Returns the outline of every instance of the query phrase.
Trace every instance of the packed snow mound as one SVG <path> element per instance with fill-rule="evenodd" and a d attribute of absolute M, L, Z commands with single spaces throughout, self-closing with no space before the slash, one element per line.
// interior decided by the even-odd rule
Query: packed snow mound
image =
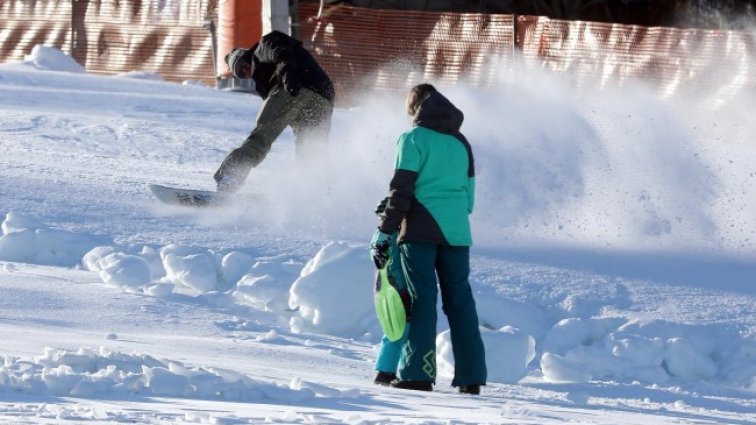
<path fill-rule="evenodd" d="M 30 54 L 24 57 L 24 62 L 32 65 L 41 70 L 58 71 L 81 73 L 86 73 L 85 69 L 75 61 L 72 57 L 56 48 L 42 45 L 35 45 Z"/>
<path fill-rule="evenodd" d="M 81 260 L 86 269 L 97 272 L 105 283 L 151 294 L 158 285 L 161 293 L 179 292 L 194 295 L 224 290 L 235 286 L 240 277 L 252 266 L 252 259 L 245 254 L 233 251 L 226 254 L 217 253 L 213 251 L 170 244 L 158 249 L 146 246 L 132 247 L 97 246 L 85 254 Z"/>
<path fill-rule="evenodd" d="M 541 344 L 544 350 L 540 364 L 545 380 L 553 382 L 583 382 L 607 380 L 648 382 L 658 384 L 705 381 L 724 383 L 747 389 L 756 389 L 756 341 L 751 337 L 741 335 L 737 330 L 712 326 L 682 325 L 661 321 L 629 321 L 617 327 L 611 326 L 616 320 L 574 318 L 560 321 L 552 328 Z"/>
<path fill-rule="evenodd" d="M 188 367 L 180 362 L 169 360 L 159 360 L 147 354 L 128 354 L 110 351 L 100 346 L 100 349 L 80 348 L 76 351 L 48 348 L 43 355 L 32 360 L 9 357 L 0 357 L 4 362 L 0 369 L 0 393 L 13 391 L 34 394 L 85 397 L 102 396 L 106 394 L 162 396 L 242 401 L 271 400 L 285 402 L 299 402 L 317 397 L 353 397 L 354 391 L 343 391 L 295 378 L 288 386 L 257 380 L 231 370 L 211 367 Z"/>
<path fill-rule="evenodd" d="M 248 304 L 260 310 L 274 312 L 281 312 L 287 310 L 292 283 L 298 278 L 303 268 L 303 264 L 289 260 L 283 262 L 269 261 L 257 261 L 238 281 L 233 295 L 243 304 Z M 226 265 L 226 260 L 231 254 L 223 258 Z"/>
<path fill-rule="evenodd" d="M 330 242 L 321 249 L 312 260 L 306 264 L 299 277 L 292 286 L 290 291 L 289 306 L 297 311 L 297 315 L 291 319 L 291 327 L 293 332 L 311 331 L 355 337 L 365 334 L 376 333 L 379 329 L 374 311 L 373 290 L 373 282 L 375 270 L 365 246 L 352 246 L 343 242 Z"/>
<path fill-rule="evenodd" d="M 488 374 L 487 381 L 499 383 L 517 383 L 527 375 L 529 363 L 535 358 L 535 338 L 511 327 L 505 327 L 495 331 L 484 328 L 480 328 L 482 339 L 486 350 L 485 355 Z M 450 378 L 454 378 L 454 369 L 455 363 L 450 331 L 447 330 L 437 335 L 436 342 L 438 375 Z"/>
<path fill-rule="evenodd" d="M 81 264 L 85 269 L 98 273 L 103 282 L 129 292 L 161 297 L 180 294 L 204 298 L 228 307 L 250 308 L 279 315 L 282 322 L 288 321 L 291 333 L 313 332 L 377 343 L 382 334 L 374 312 L 373 291 L 375 272 L 366 247 L 345 242 L 328 242 L 305 264 L 289 259 L 260 259 L 241 251 L 219 252 L 202 248 L 170 244 L 162 247 L 98 245 L 92 237 L 51 229 L 34 219 L 9 212 L 1 225 L 0 260 L 71 266 Z M 515 383 L 524 378 L 533 367 L 539 368 L 545 380 L 553 382 L 629 381 L 663 384 L 705 381 L 756 390 L 756 340 L 742 329 L 713 325 L 686 325 L 658 320 L 638 320 L 621 317 L 597 317 L 605 310 L 616 310 L 627 302 L 618 285 L 604 281 L 576 281 L 578 287 L 565 296 L 564 291 L 571 283 L 566 281 L 526 303 L 515 300 L 489 286 L 473 280 L 490 382 Z M 447 324 L 440 310 L 437 339 L 437 363 L 440 376 L 453 377 L 454 361 Z"/>
<path fill-rule="evenodd" d="M 166 276 L 167 280 L 175 284 L 183 286 L 201 293 L 216 290 L 219 282 L 219 271 L 215 261 L 209 253 L 202 253 L 183 255 L 176 253 L 164 248 L 161 252 L 161 256 L 166 272 Z"/>
<path fill-rule="evenodd" d="M 27 263 L 58 266 L 73 266 L 80 262 L 83 255 L 105 240 L 91 235 L 74 233 L 66 230 L 51 228 L 29 217 L 9 212 L 0 226 L 2 233 L 0 237 L 0 260 Z"/>
<path fill-rule="evenodd" d="M 752 389 L 756 374 L 756 367 L 753 363 L 756 344 L 751 336 L 727 327 L 683 325 L 661 321 L 639 321 L 616 317 L 592 317 L 602 309 L 625 303 L 623 298 L 613 296 L 602 281 L 597 283 L 607 295 L 594 305 L 574 296 L 563 299 L 558 310 L 546 311 L 558 295 L 546 292 L 541 300 L 527 306 L 473 283 L 479 305 L 479 321 L 488 327 L 482 330 L 490 382 L 515 383 L 524 378 L 535 359 L 546 380 L 557 382 L 585 382 L 595 380 L 637 381 L 660 384 L 674 382 L 720 382 Z M 374 341 L 380 334 L 373 307 L 372 282 L 375 272 L 364 247 L 341 242 L 329 242 L 305 265 L 289 261 L 257 261 L 250 255 L 233 251 L 225 255 L 173 245 L 158 249 L 163 262 L 157 261 L 153 276 L 167 273 L 157 284 L 197 294 L 215 293 L 223 284 L 236 303 L 290 317 L 290 330 L 295 333 L 313 332 L 348 338 L 358 338 Z M 454 362 L 447 324 L 440 313 L 439 332 L 437 339 L 437 362 L 440 376 L 453 376 Z M 202 277 L 205 287 L 186 279 L 193 274 Z M 110 259 L 115 254 L 106 248 L 93 250 Z M 157 294 L 155 286 L 150 286 L 146 293 Z M 584 296 L 593 296 L 590 287 Z M 154 251 L 147 250 L 147 256 L 154 256 Z M 172 291 L 163 286 L 162 290 L 167 294 Z"/>

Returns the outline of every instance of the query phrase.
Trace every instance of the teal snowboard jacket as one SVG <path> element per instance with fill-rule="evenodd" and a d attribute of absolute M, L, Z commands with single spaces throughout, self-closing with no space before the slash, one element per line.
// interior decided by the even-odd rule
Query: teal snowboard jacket
<path fill-rule="evenodd" d="M 431 91 L 421 103 L 415 116 L 413 129 L 401 135 L 398 141 L 394 175 L 390 184 L 389 201 L 380 219 L 379 228 L 383 233 L 392 234 L 399 230 L 399 242 L 418 242 L 457 246 L 471 246 L 472 242 L 469 215 L 473 211 L 475 186 L 474 161 L 471 146 L 459 130 L 465 115 L 440 93 Z"/>

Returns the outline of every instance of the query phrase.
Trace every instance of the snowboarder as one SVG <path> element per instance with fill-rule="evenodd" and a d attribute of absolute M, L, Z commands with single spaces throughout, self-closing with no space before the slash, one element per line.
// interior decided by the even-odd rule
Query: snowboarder
<path fill-rule="evenodd" d="M 326 141 L 329 132 L 335 94 L 331 80 L 309 52 L 303 47 L 301 42 L 279 31 L 272 31 L 249 49 L 236 48 L 224 58 L 234 77 L 245 79 L 253 79 L 256 91 L 264 100 L 256 119 L 256 126 L 241 146 L 230 152 L 214 175 L 218 191 L 237 191 L 244 183 L 251 169 L 262 162 L 276 139 L 287 126 L 291 126 L 296 136 L 295 144 L 298 156 L 305 149 L 314 149 L 305 145 Z"/>
<path fill-rule="evenodd" d="M 413 322 L 407 328 L 407 335 L 399 356 L 396 375 L 389 385 L 398 388 L 431 391 L 436 378 L 435 344 L 436 328 L 437 274 L 444 312 L 448 318 L 455 361 L 455 375 L 451 384 L 462 393 L 478 394 L 487 377 L 484 348 L 478 325 L 477 311 L 469 282 L 469 248 L 472 242 L 469 218 L 474 202 L 474 163 L 470 144 L 460 132 L 464 114 L 430 84 L 421 84 L 412 88 L 407 98 L 407 111 L 414 119 L 414 127 L 400 136 L 398 141 L 394 175 L 390 183 L 389 201 L 379 219 L 379 225 L 371 241 L 371 255 L 377 266 L 381 267 L 397 230 L 400 259 L 411 297 Z"/>

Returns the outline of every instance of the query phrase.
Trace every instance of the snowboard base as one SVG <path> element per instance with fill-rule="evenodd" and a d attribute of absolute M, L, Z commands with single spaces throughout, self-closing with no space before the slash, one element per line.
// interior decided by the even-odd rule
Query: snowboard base
<path fill-rule="evenodd" d="M 148 184 L 150 190 L 157 199 L 166 204 L 171 205 L 194 207 L 207 207 L 220 206 L 234 201 L 243 200 L 263 200 L 265 195 L 259 194 L 244 194 L 229 192 L 222 192 L 179 188 L 155 184 Z"/>

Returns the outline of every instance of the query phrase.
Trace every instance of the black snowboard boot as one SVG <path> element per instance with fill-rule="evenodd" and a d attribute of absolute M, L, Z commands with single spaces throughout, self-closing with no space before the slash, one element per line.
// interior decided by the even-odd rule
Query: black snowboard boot
<path fill-rule="evenodd" d="M 244 184 L 251 170 L 255 163 L 248 158 L 247 151 L 242 148 L 237 148 L 232 151 L 223 161 L 219 169 L 215 172 L 213 176 L 216 183 L 218 192 L 237 192 Z"/>
<path fill-rule="evenodd" d="M 374 384 L 385 386 L 389 386 L 391 382 L 396 378 L 396 374 L 394 373 L 378 371 L 374 379 Z"/>
<path fill-rule="evenodd" d="M 432 382 L 428 381 L 402 381 L 398 379 L 391 380 L 390 386 L 396 388 L 413 390 L 424 391 L 432 391 Z"/>
<path fill-rule="evenodd" d="M 462 394 L 466 394 L 479 395 L 480 393 L 480 385 L 474 384 L 472 385 L 465 385 L 459 386 L 458 391 Z"/>

